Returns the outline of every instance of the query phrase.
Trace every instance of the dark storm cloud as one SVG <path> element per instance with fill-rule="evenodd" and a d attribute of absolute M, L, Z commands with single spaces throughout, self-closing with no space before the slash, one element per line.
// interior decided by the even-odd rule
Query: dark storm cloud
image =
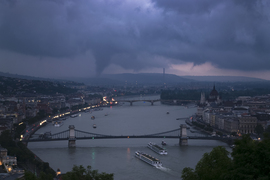
<path fill-rule="evenodd" d="M 189 45 L 193 44 L 193 49 L 191 49 L 191 53 L 185 53 L 179 56 L 179 58 L 200 63 L 204 61 L 209 61 L 219 66 L 219 67 L 248 70 L 257 69 L 269 69 L 270 65 L 268 60 L 270 56 L 269 52 L 270 48 L 270 37 L 268 32 L 270 29 L 270 16 L 269 11 L 270 5 L 269 1 L 255 1 L 251 0 L 245 1 L 230 1 L 226 0 L 222 1 L 216 1 L 210 0 L 202 1 L 198 0 L 192 1 L 185 0 L 177 1 L 170 1 L 154 0 L 156 7 L 163 9 L 165 14 L 172 13 L 176 13 L 180 19 L 187 23 L 188 28 L 181 26 L 177 26 L 181 29 L 185 28 L 185 37 L 188 37 L 189 41 Z M 259 62 L 263 64 L 258 64 Z"/>
<path fill-rule="evenodd" d="M 175 64 L 186 62 L 193 62 L 197 64 L 210 62 L 220 68 L 250 70 L 270 69 L 270 12 L 269 14 L 270 4 L 267 0 L 251 0 L 247 1 L 227 0 L 192 0 L 167 0 L 137 1 L 110 0 L 106 1 L 70 0 L 36 0 L 10 1 L 0 1 L 0 48 L 24 54 L 45 57 L 74 57 L 88 51 L 92 52 L 96 60 L 97 72 L 102 72 L 111 62 L 128 69 L 138 70 L 151 67 L 165 67 L 167 62 L 156 61 L 157 57 L 168 59 Z"/>

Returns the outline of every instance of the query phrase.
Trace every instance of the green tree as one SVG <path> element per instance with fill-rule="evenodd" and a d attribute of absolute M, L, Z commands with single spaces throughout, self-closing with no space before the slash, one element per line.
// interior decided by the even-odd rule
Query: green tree
<path fill-rule="evenodd" d="M 183 169 L 182 172 L 182 176 L 181 176 L 183 180 L 194 180 L 199 179 L 198 174 L 193 171 L 195 170 L 191 169 L 193 168 L 187 167 Z"/>
<path fill-rule="evenodd" d="M 259 135 L 263 134 L 264 130 L 263 126 L 261 124 L 257 124 L 257 126 L 255 128 L 255 132 Z"/>
<path fill-rule="evenodd" d="M 184 168 L 182 172 L 182 179 L 185 180 L 199 179 L 200 180 L 266 180 L 270 179 L 270 171 L 269 173 L 270 165 L 270 136 L 266 133 L 262 141 L 255 141 L 251 139 L 249 135 L 243 135 L 241 139 L 235 141 L 235 145 L 236 145 L 231 154 L 232 160 L 228 155 L 230 154 L 222 147 L 216 147 L 209 153 L 205 153 L 202 158 L 197 164 L 195 170 L 188 168 Z"/>
<path fill-rule="evenodd" d="M 85 169 L 82 165 L 78 166 L 74 165 L 72 169 L 72 171 L 68 172 L 62 176 L 62 179 L 65 180 L 113 180 L 113 174 L 108 174 L 103 172 L 99 174 L 97 170 L 93 170 L 92 171 L 91 166 L 87 166 L 87 169 Z"/>
<path fill-rule="evenodd" d="M 24 175 L 24 179 L 27 180 L 53 180 L 53 179 L 52 175 L 44 173 L 45 172 L 41 172 L 39 177 L 37 177 L 34 173 L 27 171 L 25 171 Z"/>
<path fill-rule="evenodd" d="M 250 138 L 249 135 L 243 135 L 242 139 L 235 142 L 235 147 L 232 153 L 233 161 L 233 167 L 231 172 L 230 172 L 232 180 L 252 180 L 256 179 L 261 180 L 266 179 L 270 179 L 270 175 L 269 171 L 270 167 L 270 139 L 266 136 L 263 141 L 255 141 Z"/>
<path fill-rule="evenodd" d="M 181 176 L 183 180 L 191 180 L 195 179 L 206 180 L 220 180 L 225 179 L 230 169 L 232 164 L 232 160 L 228 157 L 229 153 L 224 147 L 219 146 L 214 148 L 213 149 L 210 153 L 206 153 L 204 154 L 202 159 L 198 162 L 194 170 L 191 168 L 184 168 L 182 172 L 182 176 Z"/>
<path fill-rule="evenodd" d="M 28 171 L 25 171 L 24 175 L 24 179 L 27 180 L 37 180 L 39 179 L 35 176 L 36 175 Z"/>

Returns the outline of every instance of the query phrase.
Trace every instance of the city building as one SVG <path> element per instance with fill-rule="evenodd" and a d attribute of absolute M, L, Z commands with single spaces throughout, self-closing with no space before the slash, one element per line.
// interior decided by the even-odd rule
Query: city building
<path fill-rule="evenodd" d="M 236 132 L 237 134 L 238 130 L 238 125 L 239 127 L 238 123 L 239 124 L 238 118 L 234 117 L 235 118 L 229 117 L 228 118 L 224 118 L 224 130 L 230 133 Z"/>
<path fill-rule="evenodd" d="M 239 119 L 239 132 L 242 134 L 246 134 L 253 133 L 255 132 L 255 128 L 257 125 L 257 117 L 251 116 L 247 114 L 248 115 L 243 114 Z"/>
<path fill-rule="evenodd" d="M 213 103 L 220 104 L 222 102 L 218 92 L 215 88 L 215 86 L 214 84 L 212 91 L 211 91 L 207 100 L 207 102 L 208 104 Z"/>

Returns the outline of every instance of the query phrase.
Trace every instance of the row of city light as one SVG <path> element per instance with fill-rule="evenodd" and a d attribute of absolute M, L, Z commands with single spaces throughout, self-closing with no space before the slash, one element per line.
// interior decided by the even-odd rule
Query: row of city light
<path fill-rule="evenodd" d="M 94 105 L 92 106 L 87 107 L 77 110 L 80 112 L 83 110 L 88 110 L 88 109 L 97 107 L 100 105 Z M 53 119 L 58 118 L 69 114 L 72 112 L 65 112 L 67 113 L 60 114 L 53 117 L 51 118 Z M 41 126 L 48 121 L 46 120 L 42 120 L 44 121 L 41 121 L 39 125 Z M 108 97 L 104 96 L 106 97 L 103 97 L 103 101 L 104 101 L 108 104 L 109 102 L 105 99 Z M 112 101 L 114 101 L 115 104 L 117 104 L 117 103 L 112 97 Z M 20 142 L 23 138 L 23 135 L 21 135 L 21 137 Z M 24 123 L 22 122 L 20 123 L 18 124 L 21 125 Z M 111 102 L 110 102 L 111 105 L 113 103 Z"/>

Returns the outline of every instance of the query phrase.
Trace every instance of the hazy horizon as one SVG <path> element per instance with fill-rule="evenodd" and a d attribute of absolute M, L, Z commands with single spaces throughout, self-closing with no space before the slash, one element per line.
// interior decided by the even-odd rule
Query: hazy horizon
<path fill-rule="evenodd" d="M 123 77 L 126 77 L 127 79 L 132 78 L 138 78 L 144 76 L 143 79 L 151 77 L 152 78 L 158 77 L 158 75 L 164 76 L 163 75 L 162 73 L 129 73 L 109 74 L 103 74 L 98 77 L 97 76 L 91 77 L 86 77 L 88 76 L 82 77 L 56 77 L 50 78 L 46 77 L 32 76 L 17 74 L 15 74 L 0 72 L 0 76 L 8 76 L 12 77 L 17 76 L 19 76 L 15 78 L 22 78 L 25 76 L 27 77 L 36 79 L 36 78 L 56 80 L 61 80 L 59 79 L 65 80 L 69 80 L 73 81 L 80 80 L 80 79 L 84 81 L 92 79 L 92 80 L 101 78 L 102 79 L 107 79 L 116 80 L 118 79 L 115 77 L 121 78 L 117 80 L 123 81 Z M 181 80 L 187 80 L 194 81 L 192 80 L 199 81 L 206 81 L 211 82 L 209 81 L 215 82 L 213 81 L 220 82 L 235 82 L 243 80 L 244 81 L 256 81 L 265 80 L 265 79 L 253 77 L 241 76 L 180 76 L 173 74 L 164 74 L 166 78 L 166 75 L 169 75 L 169 77 L 174 79 L 173 81 L 175 80 L 175 76 L 179 78 L 184 78 Z M 155 75 L 157 76 L 152 76 L 151 74 Z M 138 75 L 137 77 L 132 75 Z M 154 79 L 150 80 L 153 81 Z M 116 75 L 118 76 L 114 76 L 115 75 Z"/>

